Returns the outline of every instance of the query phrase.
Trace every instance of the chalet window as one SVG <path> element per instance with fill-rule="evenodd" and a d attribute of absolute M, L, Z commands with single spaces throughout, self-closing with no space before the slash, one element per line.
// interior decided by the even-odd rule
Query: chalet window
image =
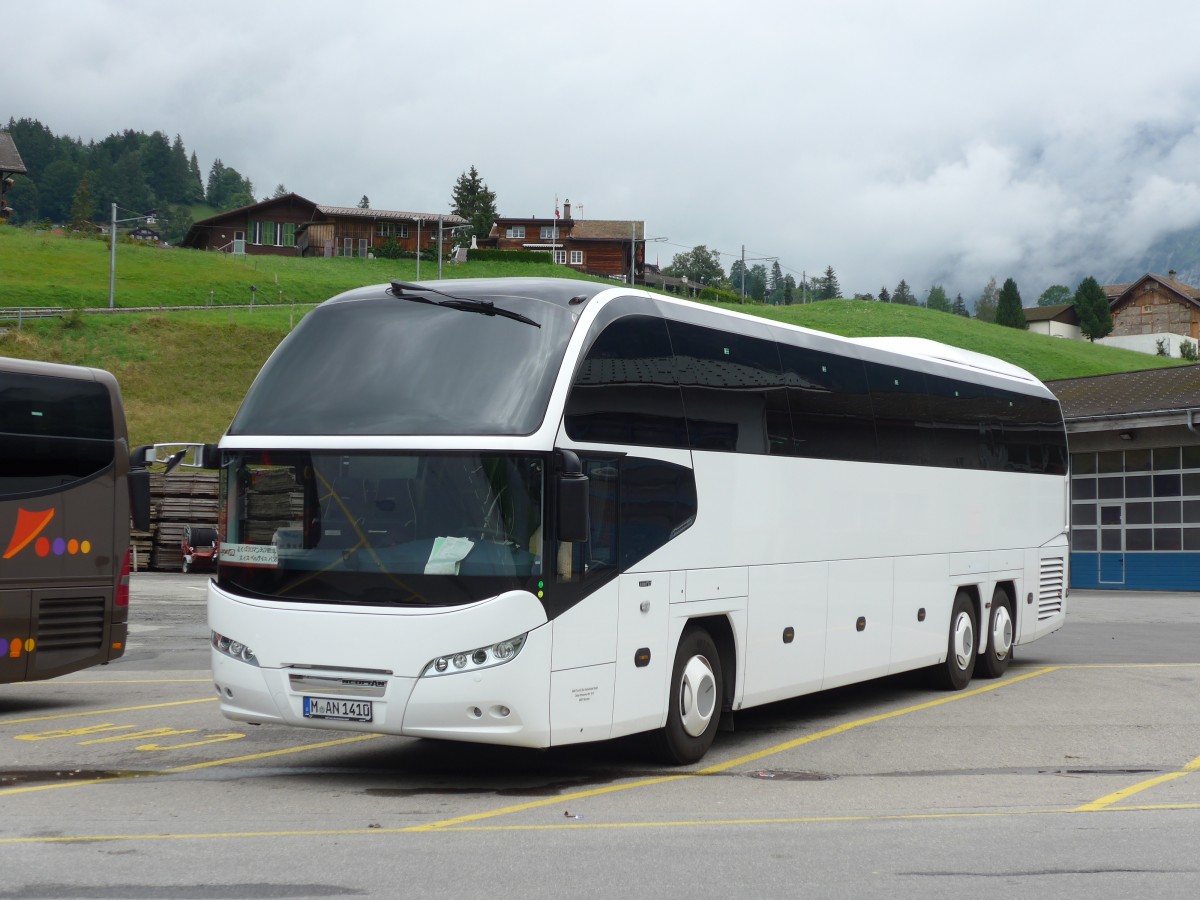
<path fill-rule="evenodd" d="M 511 239 L 525 239 L 525 226 L 521 225 L 513 225 L 506 228 L 506 238 Z"/>
<path fill-rule="evenodd" d="M 540 240 L 554 240 L 562 237 L 562 230 L 554 226 L 541 226 L 540 231 Z"/>
<path fill-rule="evenodd" d="M 553 250 L 553 259 L 556 264 L 565 265 L 567 261 L 567 252 L 564 250 Z"/>
<path fill-rule="evenodd" d="M 291 247 L 295 247 L 295 229 L 296 227 L 294 223 L 283 223 L 279 233 L 280 241 L 280 246 Z"/>
<path fill-rule="evenodd" d="M 584 259 L 583 250 L 570 250 L 570 265 L 583 265 Z"/>
<path fill-rule="evenodd" d="M 395 236 L 401 238 L 409 238 L 409 226 L 406 224 L 397 224 L 395 227 Z"/>
<path fill-rule="evenodd" d="M 276 231 L 274 222 L 267 221 L 262 223 L 262 243 L 269 245 L 275 245 L 275 235 Z"/>
<path fill-rule="evenodd" d="M 343 239 L 343 257 L 352 257 L 354 253 L 353 238 L 347 237 Z"/>
<path fill-rule="evenodd" d="M 383 237 L 390 237 L 393 233 L 393 224 L 389 222 L 380 222 L 377 224 L 376 235 Z"/>
<path fill-rule="evenodd" d="M 256 221 L 250 223 L 250 234 L 249 243 L 256 245 L 262 244 L 263 223 Z"/>

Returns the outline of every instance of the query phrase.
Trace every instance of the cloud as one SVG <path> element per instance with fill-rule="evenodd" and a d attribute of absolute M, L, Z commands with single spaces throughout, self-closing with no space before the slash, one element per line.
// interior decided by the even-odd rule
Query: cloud
<path fill-rule="evenodd" d="M 180 134 L 206 170 L 218 156 L 268 194 L 278 182 L 318 202 L 354 204 L 365 193 L 375 206 L 445 212 L 456 175 L 474 164 L 497 195 L 502 215 L 550 214 L 555 194 L 589 218 L 644 218 L 661 259 L 700 243 L 723 251 L 726 268 L 737 255 L 776 257 L 795 274 L 835 267 L 846 291 L 875 292 L 904 278 L 920 293 L 936 281 L 973 299 L 991 276 L 1017 278 L 1024 296 L 1135 257 L 1166 231 L 1200 223 L 1200 64 L 1186 38 L 1200 32 L 1200 5 L 1181 0 L 954 3 L 937 0 L 719 3 L 712 0 L 620 1 L 569 9 L 545 0 L 509 7 L 471 0 L 444 7 L 365 1 L 340 10 L 300 0 L 282 17 L 270 6 L 240 7 L 235 16 L 176 5 L 45 0 L 22 10 L 21 36 L 0 59 L 8 115 L 35 117 L 52 130 L 92 140 L 126 128 Z"/>

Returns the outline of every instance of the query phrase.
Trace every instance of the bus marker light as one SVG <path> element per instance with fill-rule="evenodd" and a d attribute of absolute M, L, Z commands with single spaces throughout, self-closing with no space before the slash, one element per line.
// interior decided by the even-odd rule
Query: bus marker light
<path fill-rule="evenodd" d="M 866 621 L 865 617 L 858 617 L 856 624 L 856 630 L 860 632 L 864 631 L 866 627 Z"/>
<path fill-rule="evenodd" d="M 784 644 L 789 644 L 793 642 L 795 635 L 793 626 L 789 626 L 784 629 L 782 637 Z"/>
<path fill-rule="evenodd" d="M 639 648 L 635 653 L 635 667 L 645 667 L 649 665 L 651 658 L 651 653 L 650 648 Z"/>
<path fill-rule="evenodd" d="M 919 608 L 917 614 L 917 618 L 918 622 L 924 622 L 926 618 L 926 612 L 925 608 Z"/>

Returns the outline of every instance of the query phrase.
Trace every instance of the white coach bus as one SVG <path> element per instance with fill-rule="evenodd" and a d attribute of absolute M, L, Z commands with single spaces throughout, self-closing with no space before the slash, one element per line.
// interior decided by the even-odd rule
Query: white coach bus
<path fill-rule="evenodd" d="M 220 560 L 208 597 L 214 679 L 224 715 L 238 720 L 544 748 L 652 731 L 667 761 L 693 763 L 706 753 L 723 717 L 746 707 L 921 667 L 950 690 L 1005 671 L 1015 648 L 1063 625 L 1068 561 L 1067 447 L 1061 411 L 1053 395 L 1029 373 L 998 360 L 919 339 L 847 339 L 617 286 L 553 279 L 500 279 L 381 285 L 342 293 L 311 312 L 267 361 L 222 441 L 202 454 L 221 473 Z"/>

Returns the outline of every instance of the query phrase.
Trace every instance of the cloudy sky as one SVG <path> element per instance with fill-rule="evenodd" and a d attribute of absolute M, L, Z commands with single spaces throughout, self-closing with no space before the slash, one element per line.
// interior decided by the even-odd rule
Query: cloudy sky
<path fill-rule="evenodd" d="M 261 197 L 280 184 L 319 203 L 353 206 L 366 193 L 375 208 L 446 212 L 455 178 L 473 164 L 496 194 L 501 215 L 552 215 L 555 197 L 571 200 L 576 218 L 645 220 L 651 262 L 699 244 L 720 250 L 726 270 L 745 245 L 747 258 L 773 257 L 798 278 L 834 266 L 846 295 L 909 283 L 922 298 L 935 282 L 973 302 L 990 276 L 1016 278 L 1027 306 L 1050 284 L 1116 271 L 1167 230 L 1200 223 L 1200 4 L 1192 0 L 1018 0 L 962 2 L 855 0 L 658 0 L 586 2 L 410 2 L 198 4 L 43 0 L 9 11 L 0 68 L 0 119 L 35 117 L 54 132 L 90 140 L 128 129 L 180 134 L 206 175 L 215 157 L 250 178 Z"/>

